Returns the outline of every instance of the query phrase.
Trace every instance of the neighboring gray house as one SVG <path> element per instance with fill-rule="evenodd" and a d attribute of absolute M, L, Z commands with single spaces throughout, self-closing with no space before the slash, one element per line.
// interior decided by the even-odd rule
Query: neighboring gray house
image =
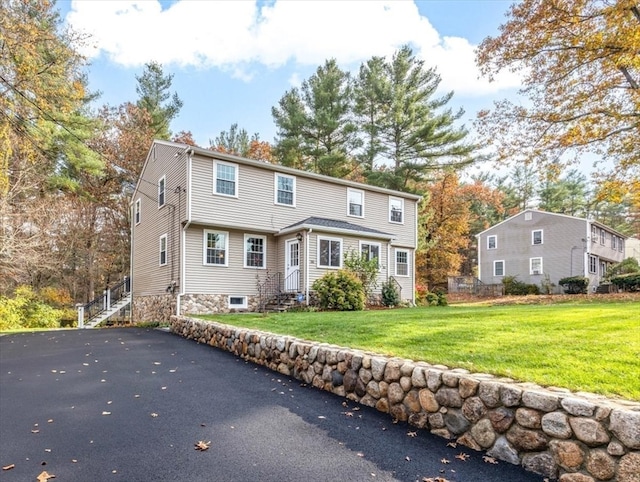
<path fill-rule="evenodd" d="M 165 320 L 172 314 L 196 314 L 258 309 L 265 296 L 277 289 L 295 294 L 298 299 L 308 302 L 312 284 L 327 272 L 341 268 L 346 252 L 364 253 L 379 260 L 378 295 L 382 282 L 393 278 L 400 289 L 402 300 L 414 302 L 414 254 L 417 243 L 417 216 L 419 196 L 385 189 L 166 141 L 154 141 L 149 152 L 132 197 L 132 237 L 131 270 L 134 321 Z"/>
<path fill-rule="evenodd" d="M 563 289 L 557 284 L 560 279 L 571 276 L 584 276 L 589 278 L 589 292 L 595 292 L 609 267 L 624 260 L 626 236 L 596 221 L 565 215 L 528 209 L 499 223 L 476 235 L 478 242 L 478 277 L 483 284 L 500 284 L 504 276 L 516 276 L 519 281 L 544 286 L 545 282 L 555 285 L 552 292 L 561 293 Z"/>

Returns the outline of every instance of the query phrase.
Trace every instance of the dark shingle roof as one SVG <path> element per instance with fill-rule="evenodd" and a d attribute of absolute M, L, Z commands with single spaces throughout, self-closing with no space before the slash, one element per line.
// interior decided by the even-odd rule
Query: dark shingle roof
<path fill-rule="evenodd" d="M 359 233 L 365 233 L 371 235 L 375 235 L 387 238 L 394 238 L 395 235 L 359 225 L 344 221 L 326 218 L 316 217 L 310 217 L 281 229 L 281 232 L 288 232 L 297 228 L 317 227 L 322 228 L 328 228 L 329 230 L 342 231 L 351 231 Z"/>

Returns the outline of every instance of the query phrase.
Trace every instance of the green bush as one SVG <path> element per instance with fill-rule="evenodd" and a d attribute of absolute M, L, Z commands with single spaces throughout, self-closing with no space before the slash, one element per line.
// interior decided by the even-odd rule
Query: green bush
<path fill-rule="evenodd" d="M 365 295 L 362 283 L 358 277 L 349 271 L 343 270 L 336 272 L 328 272 L 321 278 L 315 281 L 312 286 L 317 295 L 320 307 L 324 309 L 346 311 L 363 310 L 365 303 Z"/>
<path fill-rule="evenodd" d="M 540 289 L 538 285 L 532 284 L 528 284 L 517 280 L 515 276 L 504 276 L 502 283 L 504 286 L 504 291 L 505 295 L 514 295 L 518 296 L 535 294 L 536 295 L 540 294 Z"/>
<path fill-rule="evenodd" d="M 16 289 L 14 298 L 0 297 L 0 330 L 8 330 L 24 328 L 52 328 L 60 326 L 60 321 L 63 316 L 63 310 L 56 309 L 42 302 L 29 286 L 21 286 Z"/>
<path fill-rule="evenodd" d="M 611 282 L 617 287 L 621 290 L 631 292 L 640 291 L 640 271 L 635 273 L 631 273 L 615 276 L 611 278 Z"/>
<path fill-rule="evenodd" d="M 448 304 L 445 292 L 439 291 L 427 292 L 424 296 L 424 300 L 427 306 L 447 306 Z"/>
<path fill-rule="evenodd" d="M 399 306 L 401 302 L 400 295 L 396 287 L 395 283 L 390 280 L 383 283 L 381 289 L 381 302 L 383 306 L 392 307 Z"/>
<path fill-rule="evenodd" d="M 559 285 L 563 287 L 565 294 L 586 294 L 588 290 L 589 279 L 585 277 L 579 276 L 572 277 L 566 277 L 559 280 Z"/>
<path fill-rule="evenodd" d="M 640 264 L 636 258 L 630 257 L 625 259 L 621 262 L 611 266 L 607 272 L 606 277 L 608 280 L 616 276 L 627 274 L 637 273 L 640 272 Z"/>
<path fill-rule="evenodd" d="M 361 281 L 366 299 L 370 298 L 374 289 L 377 288 L 377 278 L 379 270 L 379 263 L 377 257 L 367 261 L 365 254 L 361 254 L 355 251 L 348 252 L 350 253 L 345 254 L 343 263 L 346 270 L 352 273 Z"/>

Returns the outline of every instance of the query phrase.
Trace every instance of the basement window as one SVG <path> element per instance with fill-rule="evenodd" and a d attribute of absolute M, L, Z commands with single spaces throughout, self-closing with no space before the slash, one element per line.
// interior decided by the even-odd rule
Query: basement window
<path fill-rule="evenodd" d="M 245 296 L 229 296 L 228 303 L 229 308 L 234 309 L 246 309 L 247 307 L 247 297 Z"/>

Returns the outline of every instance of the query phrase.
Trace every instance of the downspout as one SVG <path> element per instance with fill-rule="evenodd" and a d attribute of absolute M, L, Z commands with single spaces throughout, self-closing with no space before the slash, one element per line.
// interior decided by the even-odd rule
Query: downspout
<path fill-rule="evenodd" d="M 312 232 L 312 228 L 308 228 L 305 233 L 305 294 L 305 300 L 307 307 L 309 304 L 310 281 L 309 270 L 309 243 L 310 233 Z"/>
<path fill-rule="evenodd" d="M 481 239 L 479 234 L 475 235 L 476 239 L 477 247 L 477 279 L 481 281 L 482 280 L 481 273 L 481 248 L 480 241 Z"/>
<path fill-rule="evenodd" d="M 188 148 L 185 152 L 187 154 L 186 171 L 186 192 L 187 196 L 186 203 L 186 221 L 181 231 L 180 256 L 180 291 L 176 298 L 176 315 L 181 316 L 181 297 L 185 294 L 186 278 L 186 232 L 191 223 L 191 185 L 192 149 Z"/>
<path fill-rule="evenodd" d="M 130 323 L 134 323 L 133 316 L 134 299 L 133 292 L 133 259 L 134 261 L 133 252 L 134 243 L 135 221 L 135 202 L 132 204 L 130 204 L 131 214 L 130 212 L 131 225 L 130 230 L 131 234 L 130 243 L 130 262 L 129 285 L 131 301 L 130 302 Z M 133 202 L 133 195 L 132 200 Z"/>

